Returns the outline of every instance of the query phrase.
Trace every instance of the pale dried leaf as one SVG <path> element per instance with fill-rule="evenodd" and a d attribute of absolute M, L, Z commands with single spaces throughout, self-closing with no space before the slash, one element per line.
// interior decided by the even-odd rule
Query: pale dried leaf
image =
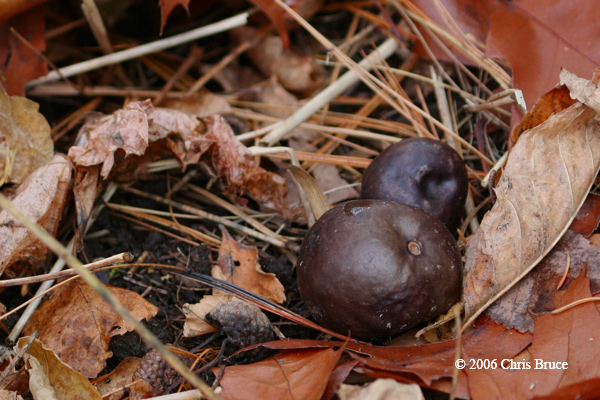
<path fill-rule="evenodd" d="M 233 239 L 224 228 L 222 242 L 217 262 L 219 264 L 212 267 L 212 274 L 215 278 L 227 281 L 252 292 L 262 296 L 276 303 L 283 303 L 285 300 L 285 290 L 283 286 L 274 274 L 270 273 L 265 273 L 258 262 L 258 249 L 254 246 L 249 246 L 239 243 Z"/>
<path fill-rule="evenodd" d="M 0 390 L 0 400 L 23 400 L 23 399 L 17 392 L 1 389 Z"/>
<path fill-rule="evenodd" d="M 41 340 L 35 339 L 26 352 L 27 356 L 26 359 L 30 376 L 30 388 L 35 400 L 68 399 L 83 399 L 100 400 L 102 397 L 94 386 L 81 374 L 65 363 L 52 351 L 43 346 Z M 29 337 L 23 337 L 18 341 L 18 346 L 24 346 Z"/>
<path fill-rule="evenodd" d="M 113 167 L 115 152 L 121 149 L 127 155 L 133 154 L 140 155 L 144 153 L 148 145 L 148 122 L 147 117 L 139 102 L 131 102 L 122 109 L 116 111 L 112 114 L 95 119 L 87 123 L 81 128 L 76 145 L 70 148 L 68 154 L 76 165 L 89 166 L 103 164 L 101 174 L 105 180 Z"/>
<path fill-rule="evenodd" d="M 57 154 L 51 161 L 34 171 L 18 188 L 16 197 L 12 200 L 12 204 L 18 208 L 27 216 L 33 220 L 48 232 L 54 234 L 58 225 L 71 181 L 72 163 L 65 157 Z M 0 275 L 8 267 L 19 261 L 24 261 L 31 264 L 40 263 L 44 261 L 48 251 L 47 247 L 33 234 L 18 221 L 6 210 L 1 210 L 0 215 Z"/>
<path fill-rule="evenodd" d="M 495 300 L 526 275 L 550 251 L 566 230 L 581 206 L 597 174 L 600 163 L 600 122 L 596 119 L 597 113 L 579 102 L 559 113 L 552 115 L 542 124 L 524 133 L 511 152 L 499 183 L 496 188 L 497 201 L 492 209 L 485 215 L 480 227 L 474 256 L 466 266 L 467 272 L 465 279 L 464 294 L 466 311 L 469 323 Z"/>
<path fill-rule="evenodd" d="M 323 68 L 315 62 L 313 58 L 296 53 L 293 49 L 284 49 L 283 43 L 280 37 L 272 35 L 266 35 L 260 42 L 246 52 L 249 57 L 258 69 L 267 77 L 275 76 L 286 89 L 297 92 L 311 91 L 319 87 L 322 83 L 324 79 Z M 239 42 L 255 39 L 258 29 L 247 26 L 243 26 L 232 31 L 232 35 Z"/>
<path fill-rule="evenodd" d="M 76 145 L 71 147 L 68 154 L 76 165 L 87 167 L 102 164 L 101 175 L 105 180 L 115 165 L 115 153 L 119 151 L 123 152 L 125 157 L 132 155 L 144 155 L 150 143 L 166 138 L 172 134 L 176 137 L 167 144 L 185 166 L 197 162 L 201 155 L 202 134 L 197 131 L 203 127 L 196 117 L 181 111 L 153 107 L 150 100 L 141 102 L 131 102 L 122 109 L 116 111 L 112 114 L 97 118 L 85 124 L 80 130 Z"/>
<path fill-rule="evenodd" d="M 560 70 L 560 82 L 569 88 L 570 92 L 571 98 L 579 100 L 582 103 L 593 109 L 598 113 L 600 113 L 600 89 L 590 81 L 579 77 L 563 68 Z"/>
<path fill-rule="evenodd" d="M 193 97 L 189 97 L 182 99 L 166 99 L 162 102 L 162 106 L 169 108 L 176 109 L 193 115 L 199 118 L 203 118 L 212 115 L 225 115 L 230 114 L 234 111 L 224 96 L 220 96 L 205 89 L 198 93 Z"/>
<path fill-rule="evenodd" d="M 558 307 L 557 301 L 559 297 L 556 290 L 567 265 L 567 254 L 569 255 L 570 263 L 567 279 L 561 286 L 561 290 L 565 290 L 574 279 L 586 268 L 586 276 L 590 281 L 590 289 L 593 295 L 600 291 L 600 249 L 593 245 L 584 237 L 568 230 L 554 248 L 535 269 L 534 273 L 529 274 L 514 286 L 491 306 L 486 312 L 494 322 L 503 324 L 507 328 L 514 328 L 522 332 L 528 331 L 534 333 L 534 316 L 544 315 Z"/>
<path fill-rule="evenodd" d="M 316 181 L 323 191 L 328 191 L 335 188 L 336 190 L 326 195 L 329 203 L 333 204 L 352 199 L 356 199 L 360 197 L 360 193 L 353 187 L 347 187 L 340 189 L 341 187 L 348 186 L 349 182 L 341 177 L 339 169 L 335 165 L 327 164 L 321 164 L 314 168 L 312 173 Z"/>
<path fill-rule="evenodd" d="M 0 89 L 0 179 L 2 179 L 6 166 L 7 156 L 14 156 L 14 163 L 10 175 L 9 181 L 13 183 L 21 183 L 34 170 L 53 158 L 54 150 L 50 127 L 44 116 L 38 112 L 39 106 L 38 104 L 26 98 L 18 96 L 8 96 Z"/>
<path fill-rule="evenodd" d="M 132 382 L 134 374 L 143 359 L 135 357 L 127 357 L 112 371 L 110 373 L 97 378 L 95 385 L 99 393 L 103 396 L 104 400 L 119 400 L 126 394 L 124 387 Z M 104 397 L 108 392 L 114 392 L 111 395 Z M 115 391 L 120 388 L 121 390 Z"/>
<path fill-rule="evenodd" d="M 331 208 L 331 206 L 327 198 L 319 185 L 311 175 L 302 168 L 293 165 L 290 166 L 290 170 L 306 195 L 310 207 L 315 220 L 317 220 L 327 211 Z"/>
<path fill-rule="evenodd" d="M 184 304 L 182 309 L 185 317 L 185 321 L 183 335 L 185 337 L 194 337 L 218 331 L 219 329 L 205 321 L 206 315 L 219 305 L 232 300 L 232 296 L 222 295 L 205 295 L 198 304 Z"/>
<path fill-rule="evenodd" d="M 46 299 L 33 315 L 23 331 L 27 335 L 39 330 L 39 338 L 50 349 L 56 352 L 58 356 L 75 369 L 87 377 L 91 378 L 96 377 L 106 364 L 106 360 L 112 356 L 112 352 L 108 350 L 111 337 L 123 334 L 133 329 L 97 292 L 84 283 L 74 281 L 65 285 L 53 293 L 52 297 Z M 158 312 L 158 308 L 145 300 L 138 294 L 122 288 L 106 286 L 131 313 L 139 320 L 152 318 Z"/>
<path fill-rule="evenodd" d="M 378 379 L 373 382 L 364 386 L 359 386 L 342 384 L 337 393 L 340 400 L 359 400 L 363 399 L 376 400 L 399 399 L 406 400 L 424 400 L 423 394 L 419 386 L 415 384 L 407 384 L 401 383 L 393 379 Z"/>

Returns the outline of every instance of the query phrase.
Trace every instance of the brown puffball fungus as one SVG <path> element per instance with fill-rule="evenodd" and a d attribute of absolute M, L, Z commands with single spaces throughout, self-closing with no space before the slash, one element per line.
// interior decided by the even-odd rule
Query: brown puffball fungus
<path fill-rule="evenodd" d="M 391 200 L 421 208 L 426 212 L 441 220 L 453 233 L 457 228 L 463 215 L 468 186 L 467 172 L 464 162 L 455 150 L 446 144 L 437 140 L 426 138 L 410 138 L 394 144 L 387 148 L 377 156 L 365 171 L 362 182 L 362 190 L 361 197 L 365 199 L 372 199 Z"/>
<path fill-rule="evenodd" d="M 417 208 L 391 201 L 375 200 L 353 200 L 338 205 L 327 212 L 312 226 L 302 244 L 298 257 L 297 274 L 300 293 L 312 315 L 319 324 L 342 334 L 350 334 L 355 337 L 376 337 L 394 334 L 436 317 L 445 312 L 460 299 L 462 285 L 462 260 L 456 242 L 446 227 L 437 219 Z"/>

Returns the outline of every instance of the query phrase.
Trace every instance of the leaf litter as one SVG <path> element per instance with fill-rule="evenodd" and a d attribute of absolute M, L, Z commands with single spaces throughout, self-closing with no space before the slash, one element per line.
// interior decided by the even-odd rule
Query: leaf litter
<path fill-rule="evenodd" d="M 499 182 L 494 189 L 497 199 L 491 211 L 486 214 L 473 244 L 476 248 L 474 256 L 465 266 L 467 273 L 464 286 L 465 310 L 470 322 L 535 267 L 554 246 L 568 227 L 586 198 L 600 167 L 599 151 L 600 141 L 600 123 L 597 119 L 597 112 L 578 102 L 564 110 L 549 117 L 546 121 L 522 134 L 512 149 Z"/>
<path fill-rule="evenodd" d="M 576 215 L 585 198 L 594 199 L 588 193 L 597 173 L 597 160 L 586 162 L 582 150 L 597 145 L 593 140 L 581 141 L 581 132 L 572 131 L 567 119 L 572 117 L 571 126 L 596 130 L 595 113 L 585 107 L 598 111 L 598 97 L 595 79 L 591 82 L 563 72 L 560 77 L 563 84 L 541 100 L 536 107 L 511 134 L 509 162 L 500 174 L 500 183 L 495 189 L 500 199 L 483 220 L 482 228 L 471 238 L 467 256 L 470 276 L 466 287 L 467 313 L 472 316 L 483 310 L 480 306 L 508 290 L 473 326 L 469 323 L 460 341 L 443 337 L 440 332 L 432 331 L 427 340 L 436 342 L 428 344 L 414 340 L 411 346 L 384 346 L 386 338 L 371 344 L 354 340 L 345 342 L 322 340 L 288 339 L 258 345 L 261 341 L 240 342 L 243 346 L 253 343 L 251 347 L 229 358 L 226 342 L 246 334 L 244 328 L 223 324 L 227 319 L 246 325 L 244 318 L 236 318 L 240 302 L 215 290 L 212 296 L 202 296 L 206 288 L 188 288 L 189 281 L 171 282 L 169 276 L 145 267 L 131 274 L 116 272 L 117 280 L 140 293 L 156 304 L 161 304 L 161 317 L 168 322 L 157 330 L 166 335 L 160 339 L 166 343 L 174 341 L 168 334 L 173 324 L 183 323 L 179 307 L 186 311 L 200 300 L 218 300 L 195 312 L 199 325 L 209 319 L 212 324 L 192 326 L 190 317 L 186 315 L 185 336 L 204 334 L 217 327 L 228 336 L 225 341 L 196 339 L 192 342 L 179 341 L 188 349 L 202 342 L 194 351 L 198 372 L 205 379 L 215 379 L 226 398 L 240 396 L 267 397 L 274 395 L 284 398 L 331 398 L 351 374 L 376 379 L 373 387 L 385 384 L 387 378 L 466 398 L 486 398 L 488 385 L 498 394 L 518 393 L 524 397 L 565 396 L 576 393 L 593 393 L 598 387 L 597 381 L 598 371 L 591 365 L 590 354 L 585 352 L 585 338 L 594 336 L 597 310 L 593 304 L 582 305 L 556 315 L 549 312 L 576 299 L 588 297 L 598 290 L 597 265 L 598 250 L 589 242 L 597 239 L 593 233 L 598 225 L 597 212 L 592 208 Z M 286 234 L 287 245 L 276 250 L 254 238 L 232 235 L 224 231 L 216 264 L 212 269 L 215 276 L 240 286 L 249 293 L 255 291 L 254 304 L 277 315 L 293 315 L 282 312 L 283 307 L 265 299 L 303 310 L 293 286 L 282 278 L 291 274 L 298 239 L 303 235 L 304 222 L 299 216 L 301 210 L 289 202 L 284 176 L 271 172 L 289 164 L 272 154 L 258 159 L 249 150 L 249 134 L 242 142 L 235 137 L 239 133 L 251 133 L 253 138 L 261 137 L 257 133 L 263 128 L 260 124 L 285 119 L 307 99 L 318 92 L 328 77 L 321 65 L 327 65 L 319 57 L 325 53 L 307 39 L 299 46 L 292 45 L 286 31 L 293 28 L 277 2 L 254 1 L 277 25 L 281 39 L 268 34 L 260 45 L 249 35 L 240 35 L 229 54 L 214 62 L 214 54 L 223 54 L 210 45 L 200 50 L 208 52 L 198 58 L 193 68 L 185 62 L 183 52 L 167 56 L 149 56 L 142 61 L 136 60 L 137 66 L 167 82 L 163 91 L 153 94 L 151 86 L 144 86 L 145 94 L 137 97 L 135 89 L 112 86 L 80 87 L 81 93 L 101 93 L 111 96 L 128 96 L 121 109 L 109 101 L 102 103 L 103 110 L 111 113 L 85 123 L 75 144 L 60 145 L 59 149 L 67 150 L 75 165 L 75 195 L 80 237 L 76 249 L 82 251 L 81 243 L 86 242 L 86 251 L 95 256 L 131 245 L 132 238 L 143 237 L 145 251 L 140 256 L 140 262 L 148 257 L 156 263 L 164 260 L 192 268 L 204 268 L 203 272 L 208 273 L 213 265 L 210 248 L 202 257 L 195 254 L 204 246 L 181 247 L 181 242 L 166 242 L 157 231 L 149 234 L 137 225 L 133 229 L 125 224 L 126 235 L 120 232 L 113 238 L 118 226 L 101 221 L 97 232 L 88 238 L 84 236 L 86 222 L 93 212 L 95 200 L 102 191 L 103 181 L 147 186 L 147 192 L 167 192 L 166 204 L 173 195 L 186 204 L 198 201 L 208 207 L 223 207 L 189 190 L 185 183 L 191 180 L 209 190 L 215 190 L 237 203 L 247 217 L 275 232 Z M 112 351 L 117 356 L 123 353 L 112 350 L 112 342 L 118 342 L 116 335 L 127 331 L 117 316 L 98 306 L 102 301 L 79 283 L 68 283 L 43 303 L 42 308 L 35 314 L 25 332 L 30 333 L 39 328 L 44 346 L 56 346 L 55 351 L 73 367 L 82 370 L 86 376 L 97 376 L 101 370 L 117 373 L 116 360 L 108 359 Z M 464 0 L 450 6 L 448 2 L 437 2 L 449 8 L 456 22 L 461 26 L 466 15 L 474 19 L 472 37 L 462 35 L 453 28 L 434 34 L 462 53 L 466 47 L 470 54 L 458 56 L 483 69 L 503 88 L 511 87 L 510 77 L 491 59 L 484 59 L 482 43 L 488 40 L 487 55 L 500 49 L 512 64 L 515 87 L 527 87 L 525 97 L 535 99 L 555 81 L 544 72 L 535 77 L 523 78 L 523 68 L 511 56 L 521 51 L 513 40 L 524 32 L 515 32 L 499 36 L 498 20 L 508 27 L 526 18 L 535 32 L 548 31 L 547 22 L 554 18 L 541 8 L 536 8 L 524 1 L 515 2 L 515 9 L 507 9 L 505 3 L 483 6 Z M 306 163 L 302 166 L 311 172 L 324 189 L 339 189 L 328 200 L 335 202 L 354 197 L 352 185 L 360 176 L 360 171 L 333 159 L 339 154 L 350 155 L 362 161 L 359 165 L 367 165 L 371 156 L 386 146 L 373 140 L 348 140 L 343 132 L 324 135 L 318 130 L 296 129 L 285 141 L 300 153 L 321 155 L 317 164 Z M 378 95 L 368 101 L 362 88 L 354 87 L 328 105 L 310 120 L 313 125 L 321 124 L 329 133 L 334 126 L 377 130 L 384 127 L 383 132 L 411 136 L 428 129 L 433 136 L 439 135 L 433 124 L 428 127 L 422 118 L 411 120 L 411 126 L 397 120 Z M 413 18 L 421 26 L 429 26 L 431 11 L 416 17 L 413 8 L 401 2 L 389 8 L 380 7 L 376 10 L 343 4 L 329 4 L 327 11 L 348 12 L 353 16 L 345 40 L 352 38 L 351 42 L 342 44 L 350 56 L 358 56 L 360 48 L 368 48 L 375 36 L 363 35 L 365 20 L 369 24 L 364 33 L 376 27 L 378 38 L 389 29 L 390 14 L 406 6 L 401 18 Z M 519 361 L 538 358 L 567 361 L 573 369 L 566 371 L 553 370 L 548 374 L 532 371 L 456 371 L 454 365 L 457 349 L 464 359 L 512 359 Z M 490 121 L 481 132 L 472 134 L 461 128 L 460 133 L 486 156 L 495 161 L 504 147 L 500 140 L 508 131 L 508 113 L 493 105 L 492 110 L 469 115 L 464 121 L 469 121 L 475 115 L 482 116 Z M 139 360 L 146 353 L 144 388 L 128 390 L 133 399 L 172 391 L 179 376 L 171 373 L 161 358 L 146 350 L 130 360 Z M 185 11 L 193 19 L 198 11 L 206 12 L 213 3 L 194 4 L 184 0 L 166 1 L 160 1 L 160 29 L 169 28 L 169 24 L 184 15 L 181 11 L 168 18 L 173 10 Z M 477 101 L 485 104 L 487 96 L 492 94 L 477 78 L 465 71 L 457 73 L 461 88 L 447 78 L 447 89 L 460 97 L 461 91 L 483 93 L 480 98 L 464 97 L 468 102 Z M 307 334 L 298 323 L 292 324 L 271 316 L 264 326 L 272 339 L 273 331 L 280 336 L 322 338 L 313 333 Z M 476 202 L 485 203 L 486 193 L 479 191 L 474 183 L 484 176 L 491 163 L 482 167 L 474 161 L 469 149 L 462 152 L 468 161 L 473 195 Z M 110 315 L 110 318 L 97 317 L 108 323 L 98 332 L 84 328 L 75 333 L 63 310 L 68 310 L 78 318 Z M 179 101 L 180 94 L 170 88 L 182 91 L 206 85 L 210 81 L 226 90 L 226 96 L 211 97 L 205 89 L 199 98 Z M 131 309 L 141 306 L 144 311 L 137 318 L 148 318 L 157 311 L 138 295 L 124 289 L 111 289 L 121 291 L 121 295 L 134 300 L 126 301 Z M 250 353 L 256 348 L 279 352 L 263 360 L 246 365 L 236 365 L 239 356 Z M 193 226 L 204 235 L 212 236 L 211 246 L 218 247 L 218 220 L 227 216 L 214 218 L 206 224 L 199 223 Z M 56 223 L 45 229 L 64 236 L 67 223 L 57 224 L 64 208 L 59 201 L 50 201 Z M 180 237 L 188 235 L 182 225 L 191 215 L 177 214 L 169 207 L 162 216 L 171 219 L 171 230 L 181 226 Z M 322 6 L 321 2 L 305 0 L 292 4 L 307 18 Z M 249 67 L 240 65 L 237 58 L 244 50 L 258 64 L 250 79 L 245 77 L 243 70 L 250 71 Z M 435 106 L 423 98 L 426 91 L 417 86 L 411 93 L 410 101 L 426 109 Z M 406 26 L 399 25 L 391 30 L 400 42 L 420 40 L 416 34 L 406 32 Z M 375 74 L 406 96 L 392 72 L 383 69 Z M 31 372 L 41 384 L 40 390 L 54 390 L 51 383 L 36 364 Z M 563 26 L 554 24 L 553 30 L 559 41 L 549 40 L 545 45 L 564 42 L 570 35 L 561 30 Z M 535 59 L 540 71 L 546 67 L 552 68 L 560 57 L 547 55 L 542 61 Z M 137 368 L 128 368 L 118 380 L 124 382 L 142 376 Z M 587 65 L 574 57 L 571 61 L 578 66 L 572 69 L 586 77 L 591 71 L 581 72 Z M 537 174 L 541 159 L 552 158 L 563 161 L 554 165 L 549 161 L 541 167 L 547 175 Z M 175 157 L 175 165 L 182 173 L 173 171 L 172 162 L 167 173 L 162 172 L 168 157 Z M 457 72 L 440 64 L 442 57 L 434 62 L 441 72 L 453 75 Z M 273 92 L 263 89 L 276 86 L 285 99 L 273 98 Z M 21 273 L 10 259 L 4 272 Z M 149 97 L 160 98 L 163 107 L 155 107 L 150 100 L 138 100 Z M 147 183 L 158 178 L 166 182 L 167 189 Z M 254 31 L 265 32 L 265 19 L 255 18 L 259 25 Z M 236 107 L 253 107 L 247 99 L 251 97 L 257 110 L 252 113 Z M 577 54 L 584 46 L 572 40 L 569 45 Z M 534 179 L 519 179 L 528 166 Z M 119 199 L 127 203 L 136 203 L 142 200 L 132 196 Z M 470 5 L 475 7 L 476 15 L 459 12 Z M 569 232 L 563 235 L 568 226 L 591 239 Z M 8 221 L 0 228 L 12 228 L 19 223 Z M 414 55 L 410 50 L 402 49 L 399 56 Z M 262 85 L 252 86 L 256 79 L 268 79 Z M 567 279 L 557 290 L 558 282 L 564 273 Z M 36 259 L 39 267 L 45 258 L 44 252 Z M 296 314 L 291 321 L 308 323 Z M 88 74 L 81 82 L 93 82 L 92 74 Z M 206 97 L 213 107 L 200 105 Z M 540 196 L 542 187 L 553 195 Z M 97 345 L 94 349 L 86 350 L 85 343 Z M 567 255 L 571 260 L 569 269 L 565 272 Z M 401 68 L 412 69 L 411 63 L 407 61 Z M 526 275 L 526 270 L 533 268 L 540 261 L 534 272 Z M 507 268 L 507 263 L 515 263 L 519 268 Z M 281 281 L 263 270 L 277 273 Z M 464 109 L 453 109 L 463 118 Z M 29 207 L 42 209 L 38 203 L 32 203 Z M 422 392 L 414 386 L 416 399 Z M 57 85 L 47 90 L 60 90 L 61 84 Z M 518 284 L 515 276 L 526 276 Z M 429 78 L 419 76 L 422 85 Z M 583 326 L 588 318 L 593 326 Z M 541 19 L 532 18 L 539 10 Z M 210 115 L 207 109 L 214 110 L 218 115 Z M 55 178 L 51 172 L 41 176 Z M 444 16 L 441 21 L 443 27 L 448 17 Z M 580 368 L 586 369 L 585 373 L 577 374 Z M 113 79 L 107 74 L 105 83 Z M 23 184 L 19 190 L 25 190 L 28 185 Z M 490 252 L 486 240 L 493 245 Z M 509 233 L 502 238 L 502 229 Z M 113 393 L 115 400 L 122 393 Z M 485 210 L 473 217 L 480 218 Z M 475 232 L 460 232 L 466 236 Z M 231 311 L 222 305 L 232 305 Z M 155 387 L 148 382 L 161 383 Z M 126 69 L 127 75 L 136 73 Z M 590 214 L 588 222 L 583 214 Z M 110 40 L 121 40 L 111 35 Z M 435 55 L 441 50 L 434 47 Z M 294 32 L 293 42 L 299 33 Z M 570 95 L 580 99 L 575 102 Z M 136 347 L 129 341 L 129 348 Z M 190 294 L 195 289 L 199 294 Z M 189 70 L 181 70 L 186 65 Z M 544 76 L 543 83 L 538 78 Z"/>

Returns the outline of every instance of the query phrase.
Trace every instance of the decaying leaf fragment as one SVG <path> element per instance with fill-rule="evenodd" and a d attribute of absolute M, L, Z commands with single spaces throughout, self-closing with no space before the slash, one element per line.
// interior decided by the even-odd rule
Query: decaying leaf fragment
<path fill-rule="evenodd" d="M 119 365 L 114 370 L 107 374 L 99 377 L 96 380 L 95 386 L 100 394 L 104 396 L 109 393 L 113 393 L 103 398 L 106 400 L 119 400 L 124 396 L 126 391 L 125 386 L 129 384 L 133 381 L 133 376 L 137 369 L 141 363 L 142 359 L 135 357 L 128 357 L 119 363 Z"/>
<path fill-rule="evenodd" d="M 61 359 L 86 377 L 93 378 L 105 367 L 107 359 L 113 355 L 108 349 L 111 337 L 123 334 L 133 329 L 112 308 L 100 295 L 86 284 L 74 280 L 60 288 L 48 299 L 43 302 L 39 309 L 35 312 L 23 331 L 27 336 L 39 329 L 39 338 L 46 347 L 56 352 Z M 108 286 L 108 288 L 133 315 L 140 320 L 152 318 L 158 312 L 158 308 L 148 302 L 135 292 L 120 288 Z"/>
<path fill-rule="evenodd" d="M 217 176 L 224 177 L 226 181 L 228 191 L 231 195 L 239 196 L 245 193 L 266 207 L 276 210 L 284 215 L 289 217 L 295 213 L 284 202 L 287 190 L 285 179 L 278 175 L 267 171 L 259 166 L 254 160 L 249 150 L 237 139 L 228 123 L 221 116 L 211 116 L 203 120 L 207 127 L 207 131 L 204 137 L 211 145 L 207 151 L 207 156 Z"/>
<path fill-rule="evenodd" d="M 234 240 L 227 231 L 223 229 L 222 245 L 220 249 L 217 264 L 212 267 L 212 275 L 216 278 L 229 282 L 262 296 L 272 301 L 280 304 L 285 301 L 284 287 L 273 273 L 265 273 L 258 262 L 258 249 L 254 246 L 250 246 L 244 245 Z"/>
<path fill-rule="evenodd" d="M 597 174 L 600 166 L 600 124 L 598 112 L 578 102 L 568 108 L 549 117 L 545 122 L 522 134 L 510 154 L 500 182 L 495 189 L 498 200 L 482 221 L 475 244 L 475 255 L 466 266 L 467 271 L 464 286 L 465 307 L 469 323 L 537 265 L 558 241 L 566 230 L 584 201 Z"/>
<path fill-rule="evenodd" d="M 33 172 L 18 188 L 12 203 L 49 233 L 54 234 L 61 216 L 66 197 L 71 184 L 72 164 L 66 157 L 57 154 L 53 159 Z M 33 234 L 23 226 L 6 210 L 1 210 L 0 215 L 0 275 L 8 267 L 18 262 L 25 262 L 31 264 L 39 263 L 44 261 L 48 251 L 47 247 Z"/>
<path fill-rule="evenodd" d="M 102 396 L 98 392 L 96 388 L 81 374 L 65 363 L 51 350 L 44 346 L 40 340 L 35 339 L 26 352 L 26 364 L 30 377 L 30 384 L 29 388 L 35 400 L 68 399 L 82 399 L 101 400 Z M 25 336 L 19 340 L 17 347 L 24 346 L 29 338 Z"/>
<path fill-rule="evenodd" d="M 95 119 L 85 124 L 80 130 L 76 145 L 71 147 L 68 154 L 76 165 L 88 167 L 102 164 L 101 175 L 105 180 L 115 165 L 115 157 L 118 150 L 126 156 L 133 155 L 143 155 L 150 144 L 173 134 L 182 142 L 181 151 L 174 151 L 175 155 L 181 160 L 184 166 L 197 161 L 199 157 L 201 136 L 196 130 L 201 126 L 201 122 L 191 115 L 180 111 L 156 108 L 152 106 L 151 101 L 147 100 L 142 102 L 130 102 L 122 109 L 116 111 L 112 114 Z"/>
<path fill-rule="evenodd" d="M 600 249 L 593 245 L 584 237 L 568 230 L 554 248 L 537 266 L 534 273 L 529 274 L 515 285 L 489 308 L 485 311 L 495 322 L 503 325 L 507 328 L 514 328 L 522 332 L 534 332 L 534 318 L 548 313 L 559 307 L 564 292 L 575 278 L 579 276 L 584 269 L 586 273 L 586 277 L 590 280 L 590 289 L 592 294 L 600 293 Z M 558 285 L 561 281 L 568 265 L 568 275 L 558 291 Z"/>
<path fill-rule="evenodd" d="M 21 183 L 34 170 L 51 159 L 54 153 L 54 148 L 49 125 L 43 115 L 38 112 L 39 106 L 38 104 L 26 98 L 18 96 L 9 96 L 0 89 L 0 181 L 16 183 Z"/>
<path fill-rule="evenodd" d="M 217 176 L 225 178 L 228 193 L 241 202 L 246 201 L 240 196 L 248 195 L 265 207 L 275 210 L 288 217 L 295 216 L 297 210 L 291 210 L 284 201 L 287 191 L 287 185 L 283 178 L 260 167 L 254 160 L 250 152 L 235 136 L 232 129 L 223 117 L 217 116 L 208 117 L 202 120 L 189 113 L 173 109 L 156 108 L 147 100 L 142 102 L 131 102 L 122 109 L 116 111 L 112 114 L 97 118 L 85 124 L 80 130 L 76 145 L 70 148 L 68 155 L 78 168 L 102 165 L 100 175 L 105 179 L 119 172 L 131 175 L 139 166 L 142 155 L 148 159 L 157 158 L 166 153 L 176 156 L 183 167 L 196 164 L 202 159 L 212 166 Z"/>
<path fill-rule="evenodd" d="M 213 277 L 229 282 L 278 303 L 283 303 L 285 300 L 284 287 L 274 274 L 264 272 L 258 262 L 258 249 L 253 246 L 246 246 L 234 240 L 224 228 L 223 231 L 223 238 L 217 262 L 212 268 L 211 273 Z M 184 304 L 183 311 L 186 318 L 184 329 L 184 337 L 191 337 L 198 336 L 208 333 L 214 332 L 218 330 L 214 320 L 210 320 L 209 314 L 220 307 L 229 303 L 240 302 L 233 296 L 218 290 L 214 289 L 212 295 L 205 295 L 199 303 L 193 304 Z"/>

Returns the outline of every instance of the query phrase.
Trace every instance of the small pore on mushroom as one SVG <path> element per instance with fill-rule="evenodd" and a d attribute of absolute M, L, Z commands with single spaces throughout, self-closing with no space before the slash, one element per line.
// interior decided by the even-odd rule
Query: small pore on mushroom
<path fill-rule="evenodd" d="M 412 254 L 416 256 L 420 255 L 421 253 L 421 249 L 420 245 L 416 242 L 414 241 L 410 241 L 408 244 L 408 251 Z"/>

